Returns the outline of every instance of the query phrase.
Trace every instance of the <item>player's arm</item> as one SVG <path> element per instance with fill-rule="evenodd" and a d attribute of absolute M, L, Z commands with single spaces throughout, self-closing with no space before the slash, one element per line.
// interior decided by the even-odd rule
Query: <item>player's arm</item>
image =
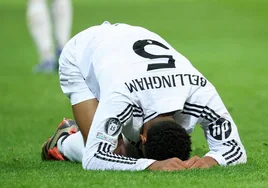
<path fill-rule="evenodd" d="M 177 158 L 174 158 L 163 161 L 157 161 L 150 159 L 141 158 L 141 159 L 132 158 L 121 155 L 115 154 L 114 152 L 118 144 L 118 138 L 123 128 L 125 122 L 131 117 L 132 117 L 133 107 L 132 103 L 127 99 L 129 98 L 119 95 L 114 97 L 111 95 L 109 95 L 109 99 L 100 101 L 89 132 L 87 142 L 82 161 L 84 169 L 89 170 L 146 170 L 144 169 L 153 170 L 178 170 L 185 169 L 183 162 Z"/>
<path fill-rule="evenodd" d="M 107 97 L 103 97 L 100 101 L 92 123 L 90 131 L 88 135 L 86 146 L 83 157 L 83 168 L 89 170 L 144 170 L 154 162 L 154 160 L 148 159 L 138 159 L 127 157 L 120 155 L 114 154 L 114 150 L 116 149 L 118 142 L 118 138 L 123 128 L 123 124 L 132 116 L 133 108 L 132 103 L 125 97 L 121 95 L 112 94 Z"/>
<path fill-rule="evenodd" d="M 210 150 L 204 157 L 208 162 L 213 164 L 213 159 L 218 164 L 222 166 L 233 165 L 239 164 L 242 163 L 246 163 L 247 159 L 246 151 L 245 151 L 244 147 L 241 142 L 238 132 L 237 127 L 230 116 L 228 117 L 230 118 L 226 118 L 220 117 L 219 119 L 212 123 L 207 126 L 202 126 L 209 146 Z"/>
<path fill-rule="evenodd" d="M 230 116 L 228 121 L 228 119 L 218 117 L 217 120 L 208 125 L 203 125 L 202 127 L 204 131 L 210 150 L 207 154 L 203 157 L 194 156 L 185 162 L 186 166 L 190 169 L 197 168 L 209 168 L 218 165 L 224 166 L 229 165 L 235 165 L 241 163 L 246 163 L 247 159 L 246 153 L 244 148 L 240 140 L 238 133 L 237 128 Z"/>

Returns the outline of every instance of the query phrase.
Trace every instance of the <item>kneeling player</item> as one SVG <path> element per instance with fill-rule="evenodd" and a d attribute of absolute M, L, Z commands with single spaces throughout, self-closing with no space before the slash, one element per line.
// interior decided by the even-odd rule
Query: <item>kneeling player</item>
<path fill-rule="evenodd" d="M 70 158 L 64 148 L 70 146 L 76 140 L 80 139 L 80 146 L 77 150 L 81 151 L 83 167 L 89 170 L 142 170 L 146 169 L 157 170 L 179 170 L 187 168 L 206 168 L 218 165 L 233 165 L 246 162 L 246 152 L 240 140 L 236 126 L 213 85 L 197 70 L 191 64 L 188 60 L 174 49 L 163 39 L 158 35 L 143 28 L 122 24 L 111 24 L 106 22 L 102 25 L 92 27 L 78 34 L 67 43 L 60 58 L 60 81 L 63 92 L 70 98 L 74 116 L 82 134 L 75 133 L 67 137 L 58 137 L 47 142 L 44 151 L 61 150 L 57 154 Z M 194 128 L 196 124 L 200 124 L 204 131 L 210 150 L 203 158 L 194 157 L 184 162 L 189 157 L 191 140 L 188 135 Z M 144 158 L 137 159 L 115 154 L 115 150 L 117 146 L 120 132 L 134 145 L 141 143 Z M 83 148 L 82 135 L 86 145 L 82 155 Z M 70 147 L 75 150 L 77 146 Z"/>

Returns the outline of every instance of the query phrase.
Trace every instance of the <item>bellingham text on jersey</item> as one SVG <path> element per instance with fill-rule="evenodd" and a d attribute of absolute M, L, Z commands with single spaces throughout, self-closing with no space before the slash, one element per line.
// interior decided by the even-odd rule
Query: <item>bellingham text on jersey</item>
<path fill-rule="evenodd" d="M 134 79 L 129 82 L 125 82 L 125 84 L 130 92 L 131 93 L 134 91 L 140 91 L 152 89 L 157 89 L 164 88 L 181 86 L 190 85 L 205 87 L 207 83 L 207 80 L 203 77 L 198 75 L 186 74 L 173 74 L 171 75 L 159 76 L 155 76 L 145 77 Z"/>

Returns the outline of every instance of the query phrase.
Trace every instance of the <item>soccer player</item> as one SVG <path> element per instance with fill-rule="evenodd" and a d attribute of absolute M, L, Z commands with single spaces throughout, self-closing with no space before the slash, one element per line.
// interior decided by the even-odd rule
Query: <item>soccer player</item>
<path fill-rule="evenodd" d="M 213 85 L 183 56 L 158 35 L 144 28 L 125 24 L 112 24 L 105 22 L 101 25 L 92 27 L 78 34 L 69 41 L 61 54 L 59 72 L 62 91 L 70 98 L 75 119 L 80 129 L 78 133 L 75 124 L 62 123 L 54 136 L 43 145 L 43 159 L 48 159 L 58 155 L 72 160 L 67 150 L 79 148 L 82 161 L 83 168 L 89 170 L 179 170 L 189 168 L 207 168 L 217 165 L 233 165 L 246 162 L 246 152 L 240 140 L 236 126 Z M 191 143 L 189 134 L 197 124 L 200 124 L 204 131 L 210 150 L 204 157 L 193 157 L 187 160 L 191 149 Z M 123 152 L 117 146 L 121 147 L 120 132 L 134 145 L 139 146 L 144 157 L 139 159 L 122 156 Z M 83 151 L 83 139 L 87 143 Z"/>
<path fill-rule="evenodd" d="M 71 30 L 72 20 L 72 9 L 71 0 L 46 0 L 29 0 L 28 3 L 27 14 L 27 18 L 28 26 L 38 50 L 40 63 L 35 66 L 34 72 L 44 72 L 49 73 L 57 71 L 58 67 L 57 60 L 64 46 L 69 39 L 70 34 Z M 47 6 L 47 2 L 51 2 L 51 6 Z M 54 38 L 57 40 L 54 42 Z M 55 48 L 54 43 L 56 46 Z"/>

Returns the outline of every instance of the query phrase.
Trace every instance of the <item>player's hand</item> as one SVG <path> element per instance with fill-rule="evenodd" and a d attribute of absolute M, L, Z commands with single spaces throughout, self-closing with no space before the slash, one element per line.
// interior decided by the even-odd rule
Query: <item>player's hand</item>
<path fill-rule="evenodd" d="M 174 171 L 183 170 L 187 168 L 184 162 L 182 161 L 178 158 L 171 158 L 166 160 L 160 161 L 156 161 L 150 165 L 147 169 L 149 170 L 156 171 Z"/>
<path fill-rule="evenodd" d="M 218 164 L 214 158 L 206 156 L 207 157 L 200 158 L 197 156 L 195 156 L 189 159 L 190 160 L 185 161 L 185 163 L 188 169 L 201 168 L 209 168 Z"/>
<path fill-rule="evenodd" d="M 199 159 L 200 161 L 200 157 L 196 156 L 194 156 L 189 159 L 185 161 L 184 162 L 187 168 L 191 168 L 194 164 L 198 162 Z"/>

